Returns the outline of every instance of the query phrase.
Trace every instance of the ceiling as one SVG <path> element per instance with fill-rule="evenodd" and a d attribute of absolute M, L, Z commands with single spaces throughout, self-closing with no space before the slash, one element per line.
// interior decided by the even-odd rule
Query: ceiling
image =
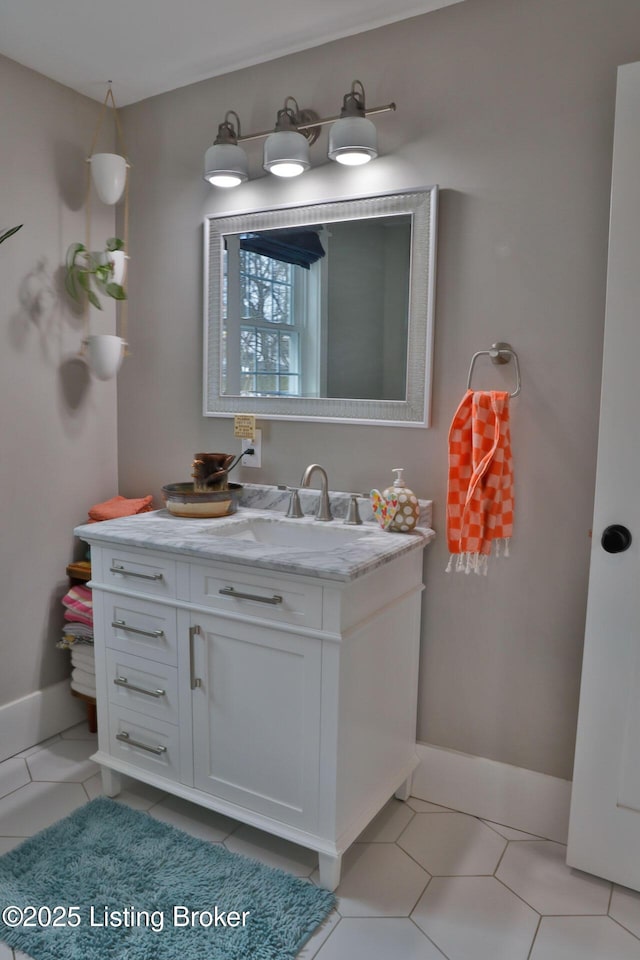
<path fill-rule="evenodd" d="M 158 0 L 0 0 L 0 53 L 90 97 L 102 101 L 109 79 L 119 107 L 195 82 L 460 2 L 457 0 L 347 0 Z"/>

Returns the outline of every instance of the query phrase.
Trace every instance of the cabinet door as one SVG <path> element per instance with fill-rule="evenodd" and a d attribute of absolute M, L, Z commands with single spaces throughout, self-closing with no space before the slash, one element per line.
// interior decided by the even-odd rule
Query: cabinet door
<path fill-rule="evenodd" d="M 194 755 L 194 785 L 201 790 L 291 825 L 312 829 L 317 824 L 320 729 L 321 642 L 253 625 L 246 625 L 207 615 L 193 615 L 193 674 L 201 683 L 193 691 Z"/>

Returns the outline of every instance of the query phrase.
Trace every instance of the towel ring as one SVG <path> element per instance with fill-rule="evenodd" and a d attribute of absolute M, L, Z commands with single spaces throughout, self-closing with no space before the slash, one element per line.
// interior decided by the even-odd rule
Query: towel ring
<path fill-rule="evenodd" d="M 503 342 L 497 342 L 492 345 L 490 350 L 477 351 L 472 357 L 467 380 L 467 390 L 471 389 L 471 383 L 475 362 L 481 356 L 489 356 L 494 364 L 504 364 L 509 362 L 513 358 L 515 370 L 516 384 L 514 392 L 510 393 L 510 398 L 515 398 L 521 393 L 521 377 L 518 357 L 516 353 L 512 348 L 510 344 Z"/>

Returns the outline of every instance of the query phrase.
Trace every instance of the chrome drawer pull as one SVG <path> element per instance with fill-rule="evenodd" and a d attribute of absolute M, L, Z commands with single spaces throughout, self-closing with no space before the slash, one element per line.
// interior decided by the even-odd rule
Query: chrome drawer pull
<path fill-rule="evenodd" d="M 218 590 L 220 595 L 231 597 L 238 599 L 245 599 L 272 605 L 282 604 L 283 600 L 283 597 L 279 595 L 274 595 L 271 597 L 267 597 L 241 592 L 232 587 L 225 587 Z"/>
<path fill-rule="evenodd" d="M 159 698 L 165 695 L 166 691 L 162 689 L 151 690 L 130 683 L 126 677 L 118 677 L 113 680 L 115 685 L 123 687 L 135 692 L 138 692 L 155 698 Z"/>
<path fill-rule="evenodd" d="M 129 570 L 123 567 L 111 566 L 110 568 L 110 572 L 139 578 L 152 581 L 159 581 L 163 579 L 163 573 L 147 574 Z"/>
<path fill-rule="evenodd" d="M 153 631 L 147 631 L 142 629 L 127 625 L 124 620 L 114 620 L 111 625 L 115 628 L 119 628 L 135 634 L 149 637 L 154 639 L 158 639 L 164 637 L 164 631 L 160 629 Z"/>
<path fill-rule="evenodd" d="M 201 635 L 201 629 L 199 625 L 195 625 L 189 628 L 189 649 L 190 671 L 190 685 L 192 690 L 194 690 L 202 687 L 202 679 L 194 676 L 195 668 L 194 639 L 196 635 Z"/>
<path fill-rule="evenodd" d="M 116 740 L 123 742 L 131 746 L 136 747 L 156 755 L 161 755 L 167 752 L 167 748 L 161 745 L 155 746 L 150 746 L 141 742 L 131 738 L 128 732 L 124 731 L 115 735 Z"/>

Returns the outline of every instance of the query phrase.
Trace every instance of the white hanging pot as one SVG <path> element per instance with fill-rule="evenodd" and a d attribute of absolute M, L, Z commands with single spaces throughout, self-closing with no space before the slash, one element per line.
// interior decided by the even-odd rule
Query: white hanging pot
<path fill-rule="evenodd" d="M 104 381 L 111 379 L 116 375 L 121 365 L 124 354 L 125 342 L 121 337 L 113 335 L 92 335 L 87 338 L 87 358 L 90 369 L 97 378 Z"/>
<path fill-rule="evenodd" d="M 126 254 L 124 250 L 107 251 L 108 260 L 112 263 L 113 267 L 112 281 L 121 286 L 124 284 L 126 264 Z"/>
<path fill-rule="evenodd" d="M 98 153 L 92 155 L 90 159 L 92 178 L 100 200 L 107 205 L 112 205 L 118 202 L 123 193 L 126 181 L 127 164 L 125 158 L 119 155 L 108 153 Z"/>
<path fill-rule="evenodd" d="M 92 256 L 99 265 L 112 263 L 112 274 L 108 281 L 123 286 L 125 277 L 127 256 L 125 250 L 116 250 L 112 251 L 93 251 Z"/>

